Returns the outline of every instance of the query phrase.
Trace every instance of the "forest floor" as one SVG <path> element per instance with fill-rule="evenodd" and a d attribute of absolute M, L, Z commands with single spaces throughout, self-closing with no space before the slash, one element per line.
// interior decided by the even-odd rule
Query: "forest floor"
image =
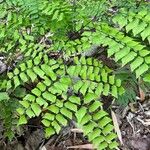
<path fill-rule="evenodd" d="M 3 141 L 0 142 L 0 150 L 70 150 L 77 150 L 92 149 L 91 145 L 88 141 L 83 135 L 81 130 L 77 129 L 74 128 L 74 124 L 75 123 L 71 122 L 70 125 L 64 128 L 63 129 L 59 135 L 55 135 L 46 141 L 44 137 L 44 132 L 39 123 L 40 118 L 38 118 L 31 120 L 24 128 L 24 134 L 20 136 L 16 137 L 16 140 L 7 143 Z M 113 104 L 112 109 L 117 119 L 117 122 L 119 126 L 119 130 L 120 134 L 118 140 L 119 143 L 121 143 L 119 149 L 122 150 L 150 150 L 150 101 L 147 100 L 142 102 L 138 101 L 134 103 L 130 103 L 129 105 L 125 107 L 121 107 L 117 105 Z"/>
<path fill-rule="evenodd" d="M 142 101 L 138 100 L 137 101 L 133 103 L 129 103 L 126 107 L 120 107 L 122 106 L 116 104 L 112 104 L 112 102 L 109 98 L 106 102 L 106 98 L 105 97 L 104 105 L 104 109 L 109 112 L 109 108 L 111 107 L 116 118 L 117 119 L 112 121 L 116 123 L 117 123 L 119 127 L 117 129 L 118 137 L 118 142 L 120 143 L 119 150 L 150 150 L 150 98 L 146 98 L 146 99 Z M 36 118 L 30 120 L 27 125 L 24 126 L 20 135 L 16 135 L 15 139 L 11 142 L 0 140 L 0 150 L 70 150 L 77 150 L 92 149 L 92 146 L 88 141 L 83 135 L 81 130 L 75 128 L 75 123 L 71 122 L 69 126 L 63 128 L 59 135 L 55 135 L 48 139 L 44 139 L 44 131 L 40 123 L 40 118 Z M 4 130 L 3 129 L 0 124 L 0 132 Z M 1 135 L 0 134 L 0 139 L 2 139 Z M 103 58 L 104 62 L 105 58 Z"/>

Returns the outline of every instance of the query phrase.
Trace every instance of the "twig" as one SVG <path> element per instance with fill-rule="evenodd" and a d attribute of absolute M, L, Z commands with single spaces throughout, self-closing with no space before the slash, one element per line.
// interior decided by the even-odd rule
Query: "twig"
<path fill-rule="evenodd" d="M 133 132 L 133 135 L 135 135 L 135 130 L 134 126 L 131 122 L 131 121 L 128 116 L 126 117 L 128 122 L 132 128 Z"/>

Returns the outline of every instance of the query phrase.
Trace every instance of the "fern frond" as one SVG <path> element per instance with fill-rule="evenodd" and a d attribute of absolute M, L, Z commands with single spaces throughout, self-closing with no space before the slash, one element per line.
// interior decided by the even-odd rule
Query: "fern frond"
<path fill-rule="evenodd" d="M 83 38 L 87 39 L 88 43 L 88 45 L 86 48 L 91 46 L 92 45 L 101 45 L 104 47 L 108 46 L 108 51 L 107 49 L 108 57 L 114 57 L 114 60 L 119 63 L 121 62 L 122 66 L 129 64 L 132 72 L 135 72 L 137 78 L 145 74 L 149 69 L 149 55 L 150 53 L 146 46 L 141 44 L 141 43 L 134 40 L 135 39 L 128 36 L 127 36 L 122 32 L 115 28 L 110 26 L 106 23 L 104 23 L 97 27 L 97 31 L 92 33 L 83 33 Z M 85 52 L 82 48 L 81 50 L 81 54 Z"/>
<path fill-rule="evenodd" d="M 125 28 L 127 33 L 130 31 L 132 31 L 134 37 L 135 36 L 139 35 L 142 38 L 143 42 L 146 38 L 150 44 L 150 26 L 149 11 L 146 9 L 140 10 L 139 12 L 139 9 L 135 11 L 134 12 L 132 8 L 131 10 L 123 12 L 120 12 L 120 14 L 118 14 L 113 18 L 113 22 L 119 24 L 119 27 L 123 28 L 123 27 Z"/>
<path fill-rule="evenodd" d="M 98 55 L 104 53 L 117 64 L 120 68 L 129 68 L 132 73 L 135 80 L 140 77 L 146 82 L 150 82 L 150 52 L 148 46 L 150 41 L 149 26 L 149 8 L 141 9 L 136 10 L 132 9 L 128 12 L 124 9 L 110 19 L 106 18 L 109 6 L 115 6 L 106 0 L 100 1 L 91 0 L 85 1 L 55 0 L 51 1 L 47 0 L 8 0 L 0 2 L 0 31 L 0 42 L 1 46 L 0 50 L 6 57 L 6 63 L 10 64 L 15 63 L 0 80 L 0 100 L 9 102 L 15 97 L 19 99 L 19 105 L 17 105 L 17 111 L 18 125 L 26 124 L 28 119 L 40 116 L 43 125 L 45 129 L 46 137 L 49 137 L 60 132 L 62 126 L 66 126 L 70 120 L 76 121 L 78 126 L 83 129 L 84 133 L 93 144 L 98 150 L 107 149 L 114 149 L 118 146 L 115 140 L 116 136 L 113 132 L 112 122 L 107 113 L 103 109 L 103 105 L 101 101 L 101 95 L 107 96 L 110 95 L 117 99 L 121 99 L 128 94 L 128 100 L 135 96 L 133 91 L 129 94 L 128 90 L 124 93 L 122 81 L 115 73 L 119 70 L 117 67 L 115 71 L 104 65 L 104 63 L 93 57 L 93 53 Z M 8 109 L 11 116 L 16 115 L 15 108 L 9 104 L 12 110 Z M 129 1 L 137 8 L 135 1 Z M 24 58 L 18 62 L 18 55 Z M 1 107 L 5 106 L 2 102 Z M 5 118 L 1 118 L 3 119 L 5 123 Z M 17 92 L 20 93 L 19 97 Z"/>
<path fill-rule="evenodd" d="M 118 94 L 122 94 L 123 90 L 120 80 L 115 78 L 110 69 L 102 65 L 98 60 L 90 58 L 80 57 L 82 58 L 75 57 L 73 61 L 67 66 L 64 67 L 63 60 L 57 60 L 51 59 L 47 62 L 39 65 L 38 63 L 38 68 L 34 69 L 35 65 L 31 70 L 36 74 L 37 83 L 36 87 L 31 90 L 23 99 L 20 103 L 23 106 L 17 109 L 19 117 L 19 124 L 25 124 L 29 118 L 41 115 L 42 119 L 41 121 L 45 128 L 46 135 L 47 137 L 59 132 L 62 126 L 66 126 L 69 120 L 75 119 L 76 116 L 80 117 L 82 123 L 80 124 L 85 132 L 84 132 L 95 145 L 95 147 L 101 148 L 108 147 L 112 149 L 117 146 L 116 142 L 111 142 L 115 137 L 113 133 L 112 134 L 113 127 L 111 124 L 111 120 L 108 116 L 106 112 L 102 108 L 102 104 L 99 99 L 101 94 L 107 95 L 111 94 L 115 97 L 118 97 Z M 102 134 L 92 137 L 92 131 L 98 131 Z M 13 78 L 15 83 L 15 79 L 18 75 L 18 71 L 14 70 L 15 74 L 16 74 Z M 87 108 L 90 110 L 80 114 L 80 110 L 84 109 L 87 110 Z M 15 88 L 21 85 L 19 84 L 15 84 Z M 78 115 L 85 115 L 83 119 Z M 95 139 L 100 139 L 104 139 L 98 141 Z M 28 77 L 32 78 L 33 74 Z M 23 71 L 26 72 L 29 68 Z M 21 74 L 19 73 L 19 79 Z M 79 122 L 78 118 L 77 117 L 78 124 Z"/>

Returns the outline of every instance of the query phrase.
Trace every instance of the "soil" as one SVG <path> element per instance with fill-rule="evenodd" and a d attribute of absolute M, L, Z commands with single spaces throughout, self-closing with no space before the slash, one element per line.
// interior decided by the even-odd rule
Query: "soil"
<path fill-rule="evenodd" d="M 150 150 L 150 103 L 148 100 L 142 103 L 138 102 L 132 103 L 130 103 L 127 107 L 123 108 L 117 107 L 119 108 L 115 108 L 115 110 L 120 128 L 124 145 L 120 146 L 120 150 Z"/>

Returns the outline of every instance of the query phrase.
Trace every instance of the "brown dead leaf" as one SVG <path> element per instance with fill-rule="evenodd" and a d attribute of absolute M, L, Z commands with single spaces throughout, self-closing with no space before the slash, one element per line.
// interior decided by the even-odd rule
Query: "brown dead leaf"
<path fill-rule="evenodd" d="M 139 87 L 139 90 L 140 100 L 143 101 L 145 100 L 145 94 L 143 90 Z"/>
<path fill-rule="evenodd" d="M 79 149 L 77 148 L 81 149 L 85 149 L 94 150 L 94 148 L 92 144 L 85 144 L 83 145 L 79 145 L 67 147 L 67 149 Z"/>
<path fill-rule="evenodd" d="M 122 136 L 119 126 L 116 115 L 114 112 L 114 111 L 111 110 L 112 120 L 113 120 L 114 128 L 117 134 L 119 140 L 121 144 L 122 146 L 123 144 Z"/>
<path fill-rule="evenodd" d="M 141 88 L 139 85 L 139 92 L 140 100 L 143 101 L 145 100 L 145 94 L 143 90 Z M 139 78 L 138 82 L 140 86 L 141 85 L 142 84 L 142 80 Z"/>

